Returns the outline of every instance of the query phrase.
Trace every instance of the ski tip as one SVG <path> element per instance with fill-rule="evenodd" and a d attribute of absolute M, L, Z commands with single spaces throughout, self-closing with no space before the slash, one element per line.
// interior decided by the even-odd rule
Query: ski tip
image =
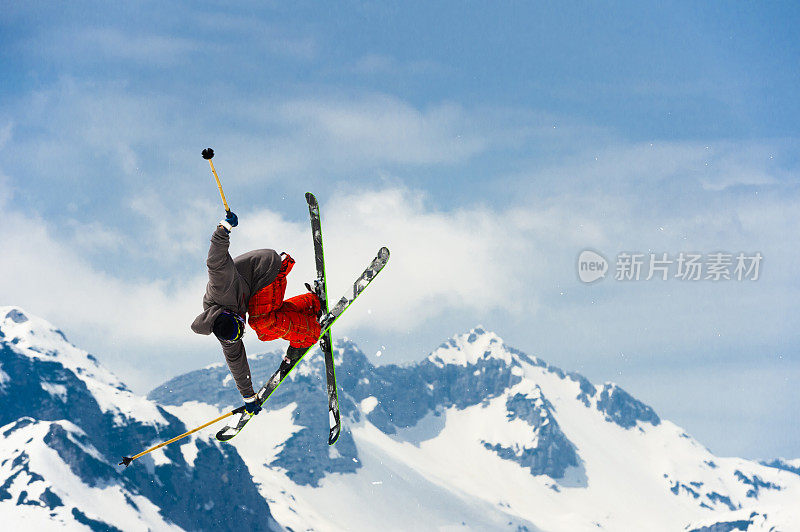
<path fill-rule="evenodd" d="M 225 427 L 216 434 L 215 437 L 218 441 L 222 442 L 226 442 L 233 438 L 233 435 L 225 434 L 225 433 L 228 428 L 229 427 Z"/>
<path fill-rule="evenodd" d="M 309 192 L 306 192 L 305 195 L 306 200 L 308 204 L 316 203 L 316 199 L 313 193 Z"/>
<path fill-rule="evenodd" d="M 330 426 L 328 443 L 330 447 L 335 444 L 340 434 L 341 430 L 341 426 L 339 413 L 338 408 L 338 400 L 336 405 L 335 410 L 329 407 Z"/>
<path fill-rule="evenodd" d="M 386 247 L 382 247 L 379 251 L 379 256 L 384 258 L 388 258 L 390 256 L 390 252 L 388 248 Z"/>
<path fill-rule="evenodd" d="M 117 465 L 124 465 L 126 468 L 133 460 L 133 458 L 131 457 L 125 457 L 125 455 L 122 459 L 122 461 Z"/>

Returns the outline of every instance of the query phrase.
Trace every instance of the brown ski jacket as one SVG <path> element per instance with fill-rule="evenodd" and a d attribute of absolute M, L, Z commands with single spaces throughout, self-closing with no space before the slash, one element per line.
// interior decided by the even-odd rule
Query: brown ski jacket
<path fill-rule="evenodd" d="M 281 256 L 273 249 L 257 249 L 238 256 L 233 260 L 229 253 L 229 233 L 224 227 L 218 226 L 212 235 L 207 262 L 209 280 L 203 300 L 203 312 L 197 316 L 191 326 L 195 333 L 207 335 L 212 333 L 214 320 L 225 309 L 235 312 L 245 318 L 250 297 L 274 281 L 281 268 Z M 240 340 L 233 344 L 221 342 L 224 356 L 239 391 L 244 398 L 254 395 L 250 371 L 243 342 Z"/>

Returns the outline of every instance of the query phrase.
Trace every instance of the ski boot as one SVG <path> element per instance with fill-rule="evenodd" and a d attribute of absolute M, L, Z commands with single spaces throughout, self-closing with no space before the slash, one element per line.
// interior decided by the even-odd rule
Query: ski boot
<path fill-rule="evenodd" d="M 308 348 L 295 347 L 289 346 L 279 369 L 281 381 L 285 377 L 298 361 L 302 355 L 306 352 Z"/>
<path fill-rule="evenodd" d="M 326 323 L 329 319 L 329 315 L 324 313 L 322 310 L 326 305 L 326 300 L 325 302 L 322 286 L 322 282 L 319 278 L 313 281 L 313 286 L 308 283 L 304 283 L 308 291 L 316 295 L 320 302 L 320 310 L 316 316 L 318 322 L 324 330 Z"/>

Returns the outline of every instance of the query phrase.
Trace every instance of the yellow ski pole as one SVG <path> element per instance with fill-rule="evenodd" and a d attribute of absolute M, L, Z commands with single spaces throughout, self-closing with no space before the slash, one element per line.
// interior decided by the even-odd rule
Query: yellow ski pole
<path fill-rule="evenodd" d="M 202 155 L 204 159 L 208 160 L 213 174 L 215 178 L 226 212 L 230 212 L 230 209 L 228 205 L 222 188 L 221 183 L 212 161 L 214 154 L 213 148 L 207 148 L 202 151 Z"/>
<path fill-rule="evenodd" d="M 215 419 L 208 422 L 185 433 L 147 449 L 131 457 L 123 457 L 121 462 L 117 465 L 125 465 L 126 467 L 134 460 L 140 457 L 192 434 L 206 427 L 230 416 L 242 412 L 245 406 L 241 406 Z"/>

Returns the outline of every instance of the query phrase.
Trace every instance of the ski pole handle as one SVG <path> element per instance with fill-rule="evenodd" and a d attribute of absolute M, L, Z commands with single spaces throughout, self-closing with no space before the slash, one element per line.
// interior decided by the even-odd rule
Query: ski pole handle
<path fill-rule="evenodd" d="M 208 160 L 213 174 L 215 178 L 226 212 L 230 212 L 230 209 L 228 205 L 222 188 L 221 183 L 212 161 L 214 154 L 213 148 L 207 148 L 202 151 L 202 155 L 204 159 Z"/>

